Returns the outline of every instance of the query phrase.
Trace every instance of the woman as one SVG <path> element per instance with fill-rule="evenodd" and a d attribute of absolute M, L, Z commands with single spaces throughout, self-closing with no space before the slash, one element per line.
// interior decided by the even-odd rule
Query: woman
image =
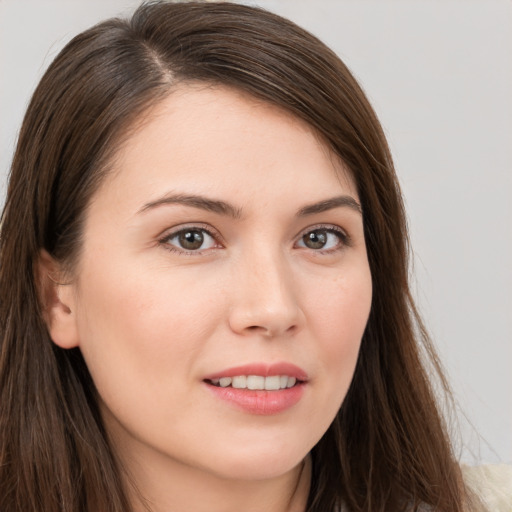
<path fill-rule="evenodd" d="M 75 37 L 54 61 L 39 84 L 26 114 L 15 155 L 2 223 L 1 256 L 1 342 L 0 511 L 123 511 L 202 510 L 335 511 L 413 510 L 430 506 L 449 511 L 475 508 L 462 482 L 419 350 L 426 351 L 444 389 L 446 384 L 412 301 L 407 282 L 407 237 L 402 201 L 385 138 L 366 97 L 341 61 L 318 40 L 289 22 L 267 12 L 235 4 L 158 3 L 141 6 L 130 21 L 109 20 Z"/>

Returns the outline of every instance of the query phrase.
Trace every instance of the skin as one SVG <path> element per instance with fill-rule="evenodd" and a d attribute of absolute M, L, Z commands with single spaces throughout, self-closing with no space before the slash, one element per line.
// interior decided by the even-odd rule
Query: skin
<path fill-rule="evenodd" d="M 307 206 L 341 196 L 358 203 L 358 193 L 349 172 L 305 123 L 270 105 L 227 88 L 187 84 L 150 110 L 117 154 L 113 171 L 102 183 L 87 211 L 81 257 L 68 286 L 52 284 L 47 317 L 53 341 L 63 348 L 80 347 L 100 396 L 100 405 L 109 436 L 139 493 L 132 493 L 136 510 L 142 510 L 139 494 L 147 499 L 153 511 L 300 511 L 305 509 L 310 475 L 308 453 L 328 428 L 343 401 L 353 375 L 361 340 L 370 309 L 372 291 L 361 214 L 354 205 L 338 205 L 321 212 L 296 215 Z M 256 362 L 270 363 L 291 362 L 308 372 L 301 401 L 285 411 L 270 415 L 254 415 L 218 398 L 203 380 L 206 375 L 231 367 Z M 177 194 L 199 196 L 230 203 L 236 216 L 163 200 Z M 203 235 L 204 243 L 199 249 L 184 250 L 175 232 L 190 227 Z M 326 235 L 324 249 L 306 245 L 304 234 Z M 45 255 L 41 264 L 54 275 L 60 269 Z"/>

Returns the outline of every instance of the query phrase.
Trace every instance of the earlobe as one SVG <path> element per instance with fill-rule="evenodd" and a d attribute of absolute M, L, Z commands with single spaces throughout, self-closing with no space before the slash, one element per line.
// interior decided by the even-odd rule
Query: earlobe
<path fill-rule="evenodd" d="M 74 287 L 72 283 L 66 282 L 59 264 L 44 250 L 42 250 L 37 265 L 37 271 L 40 302 L 44 318 L 51 338 L 55 344 L 62 348 L 67 349 L 77 347 L 79 344 L 78 330 L 76 320 L 76 313 L 74 293 Z"/>

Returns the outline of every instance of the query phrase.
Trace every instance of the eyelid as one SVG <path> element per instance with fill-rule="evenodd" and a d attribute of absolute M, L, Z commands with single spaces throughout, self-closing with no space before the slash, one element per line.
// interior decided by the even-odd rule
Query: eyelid
<path fill-rule="evenodd" d="M 180 254 L 187 255 L 193 255 L 198 256 L 210 251 L 217 249 L 224 245 L 224 240 L 221 234 L 215 229 L 211 225 L 199 222 L 189 222 L 167 229 L 164 233 L 158 237 L 158 243 L 163 246 L 167 250 Z M 192 251 L 190 250 L 182 249 L 169 243 L 169 241 L 180 233 L 189 230 L 194 230 L 203 231 L 215 240 L 217 247 L 206 249 L 200 249 Z"/>
<path fill-rule="evenodd" d="M 168 243 L 170 239 L 176 236 L 181 232 L 190 229 L 194 229 L 206 232 L 210 236 L 221 246 L 225 246 L 225 242 L 221 234 L 209 224 L 190 222 L 175 226 L 165 231 L 164 234 L 158 237 L 158 242 L 166 249 L 179 254 L 198 256 L 219 248 L 217 247 L 201 250 L 202 249 L 191 251 L 177 247 Z M 317 230 L 326 230 L 339 236 L 340 240 L 340 246 L 332 249 L 318 250 L 308 249 L 318 254 L 335 252 L 352 245 L 352 241 L 346 230 L 335 224 L 329 224 L 321 223 L 310 226 L 301 230 L 295 237 L 295 241 L 294 246 L 307 233 Z M 307 247 L 300 247 L 307 249 Z"/>
<path fill-rule="evenodd" d="M 300 231 L 296 238 L 296 243 L 301 240 L 304 235 L 310 232 L 318 230 L 325 230 L 335 234 L 339 236 L 340 240 L 340 247 L 325 250 L 321 249 L 316 250 L 310 249 L 312 251 L 316 253 L 331 253 L 344 248 L 342 247 L 350 247 L 352 244 L 352 240 L 350 236 L 346 230 L 337 225 L 333 224 L 316 224 L 308 227 Z M 308 249 L 307 247 L 304 248 Z"/>

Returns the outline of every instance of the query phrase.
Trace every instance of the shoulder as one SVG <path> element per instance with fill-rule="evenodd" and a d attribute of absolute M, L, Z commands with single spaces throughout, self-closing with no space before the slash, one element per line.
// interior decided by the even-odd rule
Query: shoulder
<path fill-rule="evenodd" d="M 463 477 L 466 484 L 472 491 L 476 493 L 489 509 L 494 512 L 508 512 L 512 511 L 512 465 L 501 464 L 491 465 L 469 466 L 463 465 L 461 466 Z"/>

